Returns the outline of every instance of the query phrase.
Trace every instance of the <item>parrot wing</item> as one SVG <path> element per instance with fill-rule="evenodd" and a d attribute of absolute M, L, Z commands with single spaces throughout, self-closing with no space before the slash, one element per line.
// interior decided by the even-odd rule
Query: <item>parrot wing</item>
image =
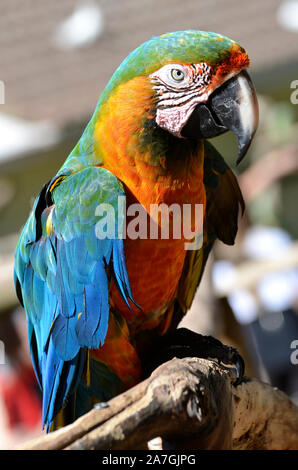
<path fill-rule="evenodd" d="M 181 278 L 179 284 L 178 293 L 174 315 L 176 319 L 175 323 L 177 324 L 190 307 L 203 274 L 204 270 L 209 254 L 216 239 L 220 240 L 227 245 L 233 245 L 235 240 L 238 228 L 238 216 L 240 207 L 243 215 L 245 207 L 241 191 L 236 178 L 232 171 L 225 162 L 223 158 L 213 145 L 205 140 L 204 177 L 204 183 L 206 191 L 206 211 L 204 221 L 203 243 L 201 248 L 197 250 L 188 251 L 185 261 Z"/>
<path fill-rule="evenodd" d="M 30 350 L 36 374 L 43 393 L 43 423 L 49 429 L 55 415 L 64 404 L 67 397 L 76 387 L 83 371 L 87 348 L 97 348 L 104 343 L 108 325 L 109 310 L 108 289 L 109 280 L 112 276 L 124 300 L 128 303 L 128 299 L 133 301 L 127 273 L 121 236 L 115 237 L 124 219 L 124 210 L 118 210 L 118 196 L 126 197 L 121 183 L 111 172 L 99 167 L 89 167 L 75 173 L 58 175 L 43 188 L 36 200 L 33 209 L 23 230 L 15 254 L 15 282 L 17 294 L 26 311 Z M 106 212 L 105 224 L 111 233 L 111 238 L 98 238 L 96 231 L 97 224 L 102 220 L 102 207 Z"/>

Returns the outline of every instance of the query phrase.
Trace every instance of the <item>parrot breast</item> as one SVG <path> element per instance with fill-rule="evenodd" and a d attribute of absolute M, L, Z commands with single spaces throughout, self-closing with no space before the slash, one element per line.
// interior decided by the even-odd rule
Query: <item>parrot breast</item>
<path fill-rule="evenodd" d="M 100 115 L 95 126 L 95 147 L 105 168 L 109 170 L 123 182 L 127 198 L 127 207 L 139 202 L 148 214 L 148 227 L 151 221 L 150 210 L 152 204 L 180 205 L 182 215 L 184 204 L 189 204 L 193 208 L 195 204 L 205 205 L 205 191 L 203 183 L 203 147 L 201 143 L 194 144 L 171 135 L 156 126 L 154 119 L 154 94 L 147 77 L 137 77 L 119 86 L 101 109 Z M 111 303 L 125 318 L 133 331 L 155 328 L 164 320 L 164 315 L 174 298 L 186 255 L 185 238 L 175 239 L 171 236 L 167 239 L 151 239 L 148 228 L 148 237 L 136 239 L 125 238 L 124 244 L 127 268 L 134 299 L 141 309 L 131 303 L 131 310 L 122 300 L 113 282 L 110 291 Z"/>

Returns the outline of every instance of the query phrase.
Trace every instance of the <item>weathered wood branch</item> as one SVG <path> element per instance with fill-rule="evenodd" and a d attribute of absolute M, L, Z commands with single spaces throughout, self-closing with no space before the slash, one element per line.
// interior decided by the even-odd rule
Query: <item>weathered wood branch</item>
<path fill-rule="evenodd" d="M 274 388 L 255 379 L 246 379 L 236 387 L 232 386 L 235 379 L 232 369 L 226 369 L 211 361 L 195 358 L 187 358 L 172 360 L 158 367 L 150 377 L 133 388 L 109 401 L 107 407 L 100 409 L 94 409 L 77 420 L 72 424 L 46 436 L 41 437 L 22 446 L 21 449 L 35 450 L 64 449 L 76 450 L 89 449 L 135 449 L 146 448 L 147 442 L 158 436 L 178 449 L 298 449 L 298 409 L 285 394 Z"/>

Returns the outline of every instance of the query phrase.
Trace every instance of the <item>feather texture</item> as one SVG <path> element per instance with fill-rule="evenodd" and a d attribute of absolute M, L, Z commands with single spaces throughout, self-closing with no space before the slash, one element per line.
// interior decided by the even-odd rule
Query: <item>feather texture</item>
<path fill-rule="evenodd" d="M 178 299 L 178 310 L 182 309 L 178 315 L 178 322 L 191 306 L 195 294 L 201 280 L 208 257 L 211 250 L 216 239 L 220 240 L 226 244 L 231 245 L 234 243 L 238 227 L 238 223 L 239 207 L 244 212 L 244 203 L 241 191 L 238 184 L 237 179 L 220 154 L 213 145 L 206 141 L 204 145 L 205 146 L 204 165 L 204 184 L 206 191 L 206 211 L 204 221 L 204 231 L 203 244 L 200 249 L 187 252 L 185 260 L 182 275 L 179 282 Z"/>
<path fill-rule="evenodd" d="M 245 50 L 233 41 L 219 34 L 188 30 L 153 37 L 130 54 L 117 69 L 99 99 L 93 115 L 82 136 L 56 176 L 44 186 L 35 201 L 16 248 L 14 277 L 17 294 L 26 311 L 29 343 L 34 369 L 43 393 L 43 424 L 49 430 L 58 413 L 66 416 L 70 411 L 72 419 L 89 410 L 95 401 L 109 399 L 121 390 L 134 385 L 142 376 L 142 359 L 154 345 L 154 335 L 162 335 L 174 327 L 190 307 L 201 279 L 208 256 L 216 238 L 231 245 L 236 237 L 239 207 L 244 208 L 242 196 L 235 177 L 213 146 L 202 139 L 180 138 L 158 120 L 158 95 L 150 77 L 152 73 L 169 64 L 187 64 L 195 70 L 201 70 L 196 65 L 205 63 L 210 75 L 205 93 L 211 93 L 227 79 L 247 66 L 249 62 Z M 185 239 L 144 237 L 122 239 L 124 224 L 128 227 L 124 206 L 118 202 L 120 197 L 130 204 L 141 203 L 148 223 L 151 204 L 178 204 L 180 210 L 187 204 L 194 208 L 197 203 L 203 205 L 204 221 L 203 247 L 196 251 L 185 251 Z M 182 93 L 177 117 L 185 123 L 182 107 L 187 104 Z"/>
<path fill-rule="evenodd" d="M 96 215 L 96 207 L 101 203 L 110 204 L 118 221 L 118 196 L 124 196 L 122 185 L 111 173 L 102 168 L 93 167 L 62 177 L 56 186 L 52 181 L 42 190 L 35 203 L 30 217 L 22 232 L 15 254 L 15 280 L 21 287 L 23 301 L 27 316 L 29 343 L 36 373 L 43 391 L 43 421 L 49 430 L 55 415 L 80 379 L 84 365 L 85 349 L 97 348 L 104 343 L 108 326 L 109 310 L 108 289 L 109 281 L 107 267 L 111 261 L 111 269 L 122 297 L 128 304 L 128 299 L 133 301 L 126 268 L 122 240 L 115 238 L 119 230 L 116 223 L 114 238 L 100 240 L 96 237 L 95 228 L 100 217 Z M 45 197 L 46 191 L 53 190 Z"/>

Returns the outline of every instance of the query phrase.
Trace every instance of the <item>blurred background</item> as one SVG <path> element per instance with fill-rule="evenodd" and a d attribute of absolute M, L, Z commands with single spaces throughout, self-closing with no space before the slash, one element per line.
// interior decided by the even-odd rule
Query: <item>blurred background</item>
<path fill-rule="evenodd" d="M 99 96 L 115 69 L 131 50 L 152 36 L 176 30 L 197 29 L 221 33 L 237 41 L 247 50 L 251 60 L 250 72 L 258 93 L 260 108 L 260 126 L 250 152 L 239 167 L 235 167 L 237 145 L 233 135 L 224 135 L 213 141 L 238 176 L 246 204 L 246 213 L 239 223 L 239 232 L 235 246 L 228 247 L 218 244 L 208 263 L 204 279 L 191 310 L 182 323 L 195 330 L 213 335 L 239 348 L 246 360 L 247 373 L 281 388 L 298 404 L 298 96 L 298 0 L 292 0 L 183 0 L 51 0 L 1 0 L 0 5 L 0 449 L 10 448 L 41 433 L 40 394 L 33 373 L 27 345 L 25 313 L 18 305 L 13 286 L 13 254 L 19 233 L 29 213 L 33 200 L 45 182 L 52 178 L 76 143 L 92 114 Z"/>

